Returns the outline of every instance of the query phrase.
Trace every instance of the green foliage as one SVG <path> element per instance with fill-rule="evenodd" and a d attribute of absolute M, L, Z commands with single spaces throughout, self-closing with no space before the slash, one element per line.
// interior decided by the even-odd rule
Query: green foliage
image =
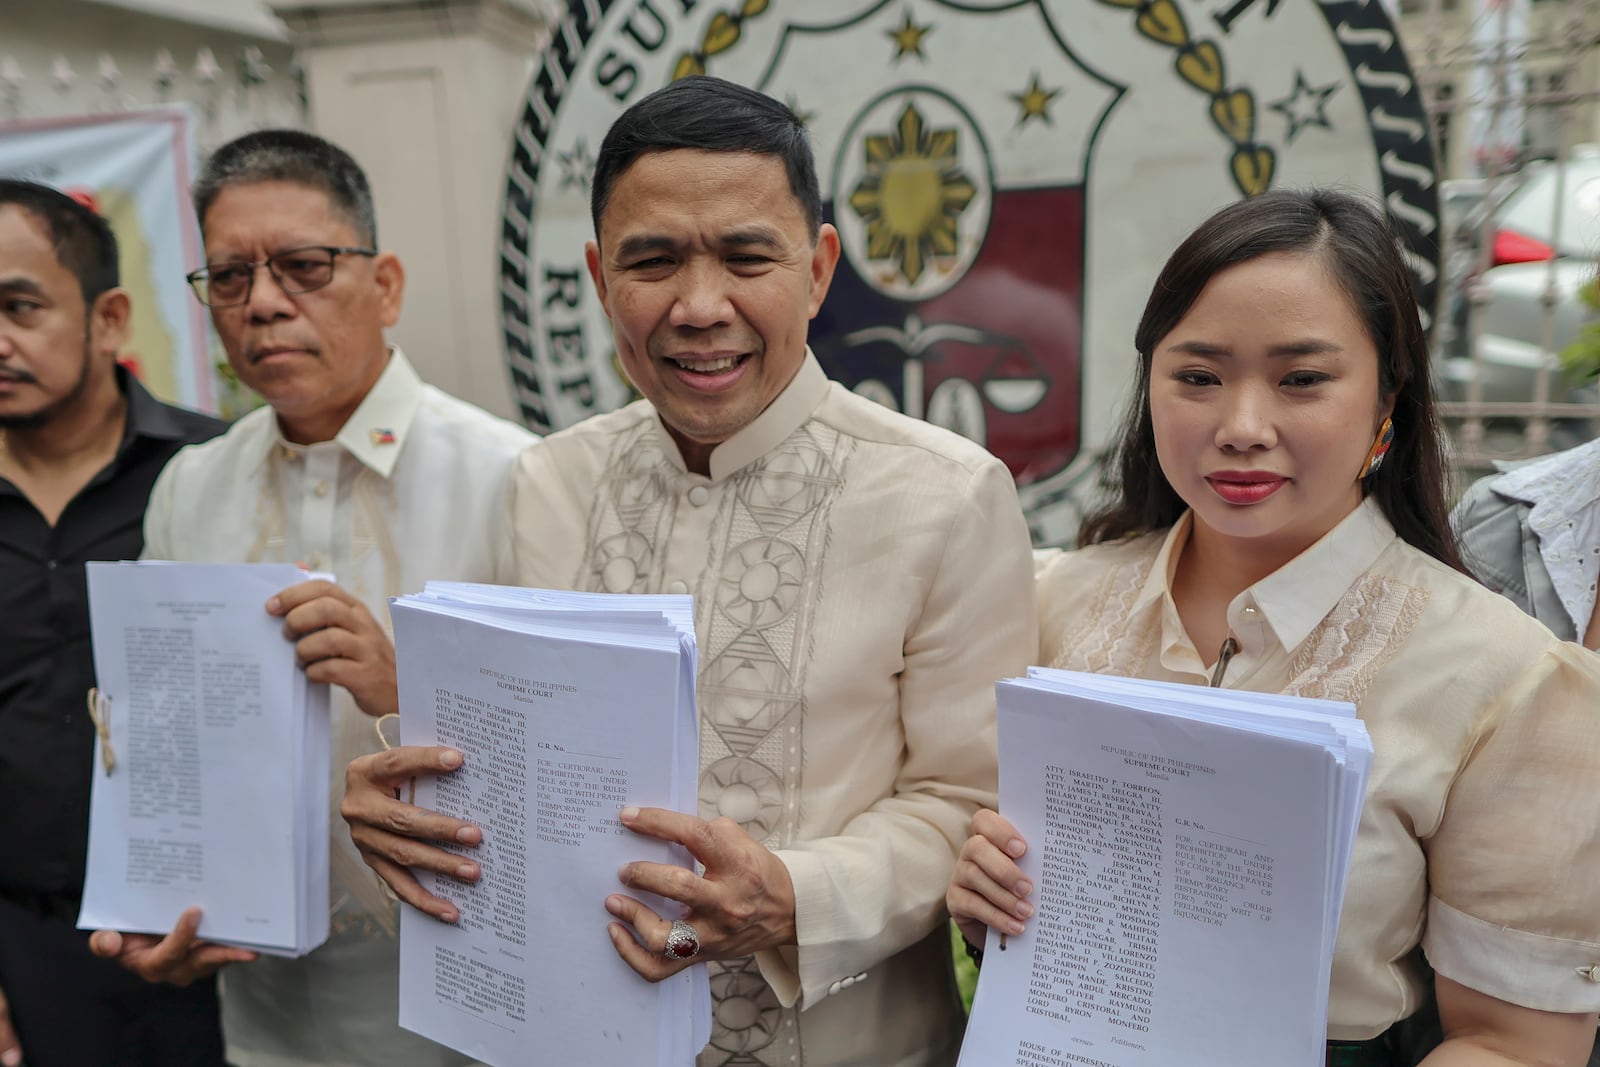
<path fill-rule="evenodd" d="M 1561 363 L 1567 374 L 1575 380 L 1582 381 L 1600 377 L 1600 276 L 1579 289 L 1580 300 L 1595 314 L 1582 329 L 1575 340 L 1560 353 Z"/>
<path fill-rule="evenodd" d="M 213 367 L 216 385 L 216 397 L 219 417 L 229 421 L 233 421 L 264 403 L 263 399 L 242 382 L 226 359 L 214 359 Z"/>
<path fill-rule="evenodd" d="M 949 923 L 952 952 L 957 980 L 964 1007 L 969 1013 L 978 977 L 978 969 L 965 952 L 965 942 L 954 923 Z"/>

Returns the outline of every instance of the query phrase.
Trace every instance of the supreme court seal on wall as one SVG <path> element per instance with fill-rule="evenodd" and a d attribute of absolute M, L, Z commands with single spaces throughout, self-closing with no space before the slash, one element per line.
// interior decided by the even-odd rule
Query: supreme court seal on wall
<path fill-rule="evenodd" d="M 610 331 L 583 267 L 594 154 L 609 124 L 637 98 L 679 76 L 705 72 L 754 86 L 789 104 L 809 128 L 829 219 L 839 228 L 845 253 L 810 340 L 829 376 L 868 397 L 981 441 L 1012 469 L 1037 541 L 1065 542 L 1097 490 L 1099 463 L 1133 374 L 1132 332 L 1154 277 L 1175 244 L 1208 214 L 1231 200 L 1276 188 L 1331 184 L 1376 195 L 1399 222 L 1425 309 L 1433 306 L 1439 261 L 1434 157 L 1420 96 L 1382 4 L 1353 0 L 580 0 L 571 4 L 533 77 L 512 140 L 501 235 L 502 319 L 508 365 L 523 419 L 543 433 L 632 399 L 614 361 Z"/>

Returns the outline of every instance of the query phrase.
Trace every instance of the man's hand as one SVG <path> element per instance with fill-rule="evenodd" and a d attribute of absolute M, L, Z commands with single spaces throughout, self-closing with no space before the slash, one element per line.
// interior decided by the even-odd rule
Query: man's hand
<path fill-rule="evenodd" d="M 0 990 L 0 1067 L 19 1067 L 22 1063 L 22 1051 L 10 1016 L 9 1005 L 2 990 Z"/>
<path fill-rule="evenodd" d="M 398 711 L 396 669 L 393 644 L 366 606 L 351 594 L 330 581 L 307 581 L 287 588 L 266 602 L 267 612 L 284 618 L 284 634 L 295 643 L 297 657 L 311 680 L 342 686 L 352 694 L 362 711 L 375 717 Z"/>
<path fill-rule="evenodd" d="M 779 858 L 748 835 L 737 823 L 725 818 L 708 821 L 664 809 L 628 807 L 619 813 L 622 824 L 635 832 L 685 846 L 705 869 L 704 877 L 676 865 L 642 862 L 627 863 L 619 873 L 619 880 L 630 889 L 653 893 L 686 905 L 682 918 L 694 927 L 702 948 L 693 961 L 672 960 L 663 955 L 673 919 L 661 917 L 632 897 L 615 894 L 605 900 L 606 909 L 622 922 L 609 924 L 608 932 L 618 953 L 641 977 L 658 982 L 702 960 L 733 958 L 797 942 L 794 889 L 788 870 Z"/>
<path fill-rule="evenodd" d="M 184 986 L 212 974 L 228 963 L 255 961 L 259 955 L 252 951 L 198 940 L 196 935 L 201 918 L 201 908 L 191 907 L 183 912 L 172 932 L 162 938 L 144 934 L 126 934 L 111 930 L 97 930 L 90 936 L 89 945 L 94 955 L 118 961 L 123 967 L 150 982 Z"/>
<path fill-rule="evenodd" d="M 352 760 L 347 769 L 345 795 L 340 812 L 350 827 L 352 839 L 366 862 L 403 901 L 444 922 L 456 922 L 460 916 L 456 906 L 424 889 L 408 868 L 419 867 L 466 882 L 475 882 L 482 875 L 480 865 L 448 850 L 423 843 L 429 841 L 476 847 L 484 837 L 476 825 L 417 807 L 400 799 L 402 790 L 419 775 L 448 773 L 461 766 L 463 758 L 458 750 L 439 747 L 402 746 Z"/>

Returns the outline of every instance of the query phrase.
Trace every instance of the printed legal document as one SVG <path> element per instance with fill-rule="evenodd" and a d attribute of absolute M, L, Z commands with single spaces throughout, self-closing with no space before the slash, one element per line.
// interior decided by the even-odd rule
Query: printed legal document
<path fill-rule="evenodd" d="M 269 597 L 312 576 L 289 564 L 183 564 L 150 561 L 87 564 L 87 576 L 100 725 L 94 756 L 87 871 L 78 927 L 166 934 L 188 906 L 203 908 L 199 937 L 277 955 L 301 956 L 326 940 L 328 932 L 328 689 L 307 679 L 278 620 L 264 609 Z"/>
<path fill-rule="evenodd" d="M 1239 1062 L 1308 1067 L 1324 1063 L 1328 986 L 1338 918 L 1372 758 L 1371 741 L 1351 704 L 1032 668 L 1028 677 L 997 685 L 1001 810 L 1030 843 L 1019 865 L 1033 884 L 1035 912 L 1019 937 L 988 936 L 981 976 L 960 1060 L 962 1066 L 1233 1067 Z"/>
<path fill-rule="evenodd" d="M 457 905 L 461 920 L 446 925 L 410 908 L 401 909 L 400 1025 L 496 1067 L 538 1063 L 688 1067 L 710 1036 L 710 1000 L 706 969 L 698 965 L 656 985 L 641 979 L 618 957 L 607 935 L 606 895 L 620 891 L 618 868 L 635 859 L 693 866 L 686 851 L 624 830 L 616 813 L 629 804 L 695 811 L 698 757 L 692 600 L 686 596 L 612 596 L 433 582 L 420 594 L 391 601 L 399 671 L 402 743 L 451 746 L 463 752 L 463 766 L 451 774 L 416 780 L 415 804 L 476 823 L 485 833 L 480 846 L 458 850 L 479 863 L 483 875 L 473 886 L 418 871 L 423 887 Z M 645 902 L 664 917 L 676 918 L 680 906 L 651 896 Z"/>

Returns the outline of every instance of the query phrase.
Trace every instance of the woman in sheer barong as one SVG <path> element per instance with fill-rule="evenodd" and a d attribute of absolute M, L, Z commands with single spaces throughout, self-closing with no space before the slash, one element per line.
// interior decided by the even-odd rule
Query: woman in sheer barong
<path fill-rule="evenodd" d="M 1069 669 L 1354 702 L 1377 750 L 1337 941 L 1329 993 L 1329 1065 L 1411 1064 L 1399 1025 L 1436 997 L 1443 1037 L 1422 1062 L 1428 1067 L 1585 1064 L 1594 1035 L 1600 978 L 1600 659 L 1554 635 L 1464 573 L 1447 517 L 1444 467 L 1423 336 L 1408 273 L 1385 218 L 1362 198 L 1328 192 L 1266 194 L 1222 209 L 1178 247 L 1157 280 L 1137 331 L 1137 393 L 1117 445 L 1117 499 L 1084 523 L 1079 550 L 1058 555 L 1039 572 L 1040 662 Z M 1016 934 L 1031 913 L 1031 888 L 1014 862 L 1027 845 L 998 813 L 979 811 L 948 890 L 948 906 L 970 944 L 981 945 L 985 925 Z M 1239 1035 L 1240 1063 L 1248 1062 L 1248 1035 Z"/>

